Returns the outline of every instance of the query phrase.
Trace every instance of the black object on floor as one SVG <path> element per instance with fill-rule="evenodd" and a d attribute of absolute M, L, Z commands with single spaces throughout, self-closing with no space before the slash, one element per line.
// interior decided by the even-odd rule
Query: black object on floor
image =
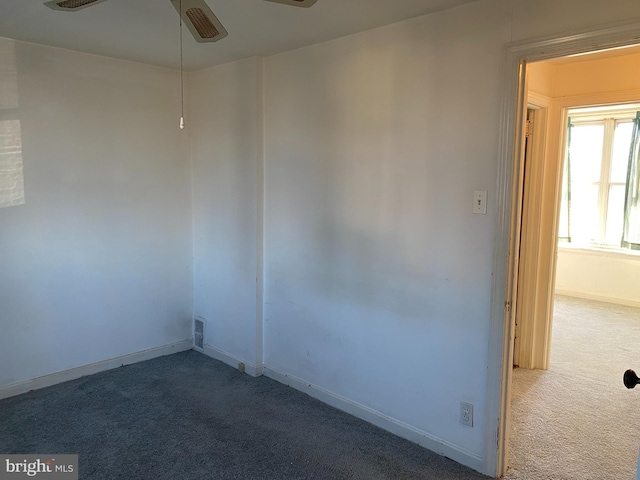
<path fill-rule="evenodd" d="M 195 351 L 188 351 L 115 369 L 0 401 L 0 454 L 79 454 L 79 479 L 131 480 L 228 479 L 404 479 L 470 480 L 487 478 L 478 473 L 329 406 L 304 394 L 265 377 L 253 378 Z"/>

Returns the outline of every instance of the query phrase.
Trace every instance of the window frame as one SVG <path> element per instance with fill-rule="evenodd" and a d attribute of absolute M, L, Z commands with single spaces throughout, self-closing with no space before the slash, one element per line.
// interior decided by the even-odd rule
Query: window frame
<path fill-rule="evenodd" d="M 604 251 L 612 251 L 629 254 L 628 250 L 618 245 L 605 244 L 610 193 L 613 186 L 625 186 L 627 182 L 613 182 L 611 178 L 615 131 L 618 124 L 633 121 L 640 110 L 640 103 L 606 106 L 592 106 L 572 107 L 567 110 L 567 114 L 573 126 L 580 125 L 604 125 L 602 150 L 600 168 L 600 177 L 597 182 L 593 181 L 591 185 L 597 185 L 598 189 L 597 205 L 598 209 L 598 222 L 595 240 L 587 243 L 576 243 L 572 241 L 558 241 L 558 246 L 574 249 L 588 249 Z M 564 150 L 565 154 L 565 163 L 568 154 L 567 139 L 565 138 Z"/>

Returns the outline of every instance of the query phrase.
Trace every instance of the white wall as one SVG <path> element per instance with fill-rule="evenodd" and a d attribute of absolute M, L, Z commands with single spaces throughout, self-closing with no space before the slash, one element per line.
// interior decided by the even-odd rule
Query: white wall
<path fill-rule="evenodd" d="M 184 145 L 178 128 L 179 108 L 178 76 L 175 71 L 29 44 L 15 43 L 18 85 L 18 115 L 21 123 L 26 204 L 0 210 L 0 386 L 164 345 L 190 338 L 191 297 L 190 212 L 188 164 L 182 152 Z"/>
<path fill-rule="evenodd" d="M 502 46 L 510 40 L 507 19 L 495 3 L 482 2 L 276 56 L 266 58 L 265 107 L 266 142 L 265 157 L 265 361 L 267 368 L 283 372 L 411 427 L 437 443 L 452 444 L 472 461 L 482 457 L 493 241 L 496 168 L 500 89 L 497 74 L 501 70 Z M 489 190 L 489 215 L 472 215 L 473 190 Z M 476 417 L 473 429 L 459 423 L 460 400 L 474 403 Z"/>
<path fill-rule="evenodd" d="M 257 297 L 260 280 L 262 231 L 259 223 L 262 200 L 258 183 L 262 154 L 261 130 L 262 126 L 261 59 L 253 58 L 215 67 L 191 74 L 190 93 L 189 126 L 193 175 L 194 259 L 195 315 L 206 320 L 206 342 L 209 353 L 230 363 L 242 361 L 252 372 L 262 364 L 261 296 Z"/>
<path fill-rule="evenodd" d="M 636 254 L 613 253 L 591 250 L 562 248 L 558 250 L 556 281 L 556 293 L 607 302 L 640 307 L 640 255 Z"/>
<path fill-rule="evenodd" d="M 255 282 L 260 281 L 261 141 L 260 119 L 264 113 L 264 361 L 266 373 L 378 423 L 478 469 L 482 469 L 485 433 L 485 409 L 493 252 L 496 178 L 504 48 L 508 42 L 639 16 L 640 8 L 636 2 L 616 1 L 616 9 L 603 11 L 600 1 L 542 2 L 487 0 L 264 59 L 264 111 L 260 104 L 261 73 L 251 59 L 194 74 L 191 85 L 193 118 L 198 125 L 193 141 L 196 289 L 196 313 L 208 318 L 211 335 L 206 339 L 213 352 L 230 363 L 252 357 L 251 344 L 257 343 L 254 357 L 259 363 L 260 333 L 253 323 L 262 308 L 259 301 L 254 315 Z M 488 216 L 471 215 L 472 190 L 489 190 Z M 459 424 L 459 401 L 475 404 L 475 426 L 471 429 Z"/>
<path fill-rule="evenodd" d="M 510 10 L 511 18 L 511 29 L 512 41 L 519 41 L 525 39 L 537 39 L 551 35 L 568 34 L 577 29 L 592 28 L 599 26 L 608 26 L 613 23 L 624 22 L 640 18 L 640 5 L 634 0 L 613 0 L 606 2 L 599 0 L 538 0 L 534 2 L 530 0 L 503 0 L 505 7 Z"/>

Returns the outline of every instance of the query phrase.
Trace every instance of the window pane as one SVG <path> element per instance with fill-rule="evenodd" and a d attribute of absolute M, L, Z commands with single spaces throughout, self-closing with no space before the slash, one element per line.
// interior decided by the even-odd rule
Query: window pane
<path fill-rule="evenodd" d="M 569 221 L 568 202 L 566 193 L 566 189 L 565 189 L 562 196 L 560 213 L 559 220 L 558 237 L 560 241 L 567 241 L 570 235 L 569 226 Z"/>
<path fill-rule="evenodd" d="M 572 243 L 587 244 L 594 242 L 596 240 L 598 229 L 598 194 L 599 186 L 596 184 L 588 184 L 572 182 L 571 187 L 572 201 L 571 199 L 570 223 Z"/>
<path fill-rule="evenodd" d="M 620 182 L 624 183 L 626 180 L 633 124 L 631 121 L 626 121 L 617 123 L 615 130 L 613 152 L 611 167 L 610 181 L 615 183 Z"/>
<path fill-rule="evenodd" d="M 614 185 L 610 187 L 608 206 L 605 240 L 605 245 L 620 247 L 623 228 L 625 185 Z"/>
<path fill-rule="evenodd" d="M 16 62 L 15 41 L 7 39 L 0 38 L 0 109 L 14 109 L 18 108 L 18 87 Z"/>
<path fill-rule="evenodd" d="M 562 191 L 561 204 L 559 218 L 558 239 L 563 242 L 571 241 L 570 240 L 569 211 L 569 206 L 568 171 L 568 163 L 566 159 L 563 166 L 562 183 Z"/>
<path fill-rule="evenodd" d="M 603 145 L 604 131 L 604 124 L 578 125 L 573 126 L 571 130 L 571 146 L 570 150 L 571 158 L 571 176 L 572 182 L 598 182 L 600 179 Z"/>

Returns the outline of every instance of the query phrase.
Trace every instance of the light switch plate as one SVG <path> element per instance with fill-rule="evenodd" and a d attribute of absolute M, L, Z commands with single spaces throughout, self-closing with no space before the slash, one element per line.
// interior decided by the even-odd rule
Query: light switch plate
<path fill-rule="evenodd" d="M 474 191 L 473 214 L 480 214 L 487 215 L 487 191 Z"/>

